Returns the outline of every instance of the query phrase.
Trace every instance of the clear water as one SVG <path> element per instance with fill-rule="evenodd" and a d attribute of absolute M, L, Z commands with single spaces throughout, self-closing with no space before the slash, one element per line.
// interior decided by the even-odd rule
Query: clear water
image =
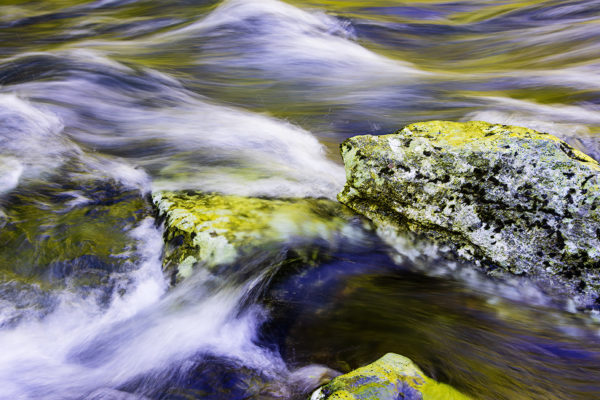
<path fill-rule="evenodd" d="M 253 196 L 334 198 L 346 180 L 336 146 L 349 135 L 390 133 L 408 123 L 430 119 L 483 120 L 521 125 L 556 134 L 596 158 L 600 158 L 600 4 L 596 1 L 388 1 L 168 0 L 4 1 L 0 4 L 0 226 L 0 399 L 111 399 L 143 396 L 153 399 L 302 398 L 324 378 L 365 364 L 392 350 L 412 358 L 430 375 L 478 399 L 592 399 L 600 397 L 600 328 L 593 313 L 578 313 L 525 283 L 503 284 L 485 279 L 469 269 L 438 261 L 421 264 L 402 262 L 368 230 L 347 243 L 316 243 L 318 262 L 302 264 L 287 243 L 276 256 L 266 251 L 239 262 L 238 272 L 219 274 L 201 270 L 178 287 L 169 288 L 161 272 L 162 227 L 156 225 L 143 196 L 157 189 L 192 189 Z M 136 215 L 107 216 L 113 208 L 130 204 Z"/>

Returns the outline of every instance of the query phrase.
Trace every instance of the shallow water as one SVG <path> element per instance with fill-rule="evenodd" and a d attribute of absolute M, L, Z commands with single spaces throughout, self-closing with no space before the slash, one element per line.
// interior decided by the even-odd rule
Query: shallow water
<path fill-rule="evenodd" d="M 481 120 L 527 126 L 557 135 L 596 158 L 600 159 L 600 5 L 595 1 L 328 1 L 228 0 L 222 1 L 56 0 L 48 1 L 3 1 L 0 11 L 0 399 L 108 399 L 133 393 L 156 399 L 302 398 L 325 377 L 363 365 L 390 351 L 412 357 L 429 375 L 479 399 L 591 399 L 600 397 L 600 329 L 594 313 L 581 314 L 526 282 L 499 283 L 480 276 L 469 267 L 432 259 L 421 263 L 402 260 L 352 217 L 347 222 L 354 235 L 336 239 L 308 238 L 317 257 L 308 264 L 288 241 L 277 251 L 263 249 L 220 272 L 204 270 L 172 289 L 161 272 L 162 227 L 156 224 L 146 194 L 158 189 L 187 189 L 253 196 L 334 198 L 346 180 L 337 145 L 354 134 L 388 134 L 408 123 L 430 119 Z"/>

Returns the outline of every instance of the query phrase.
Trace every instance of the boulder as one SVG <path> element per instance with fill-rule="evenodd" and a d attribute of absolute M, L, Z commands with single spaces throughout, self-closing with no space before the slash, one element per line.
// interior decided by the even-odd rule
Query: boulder
<path fill-rule="evenodd" d="M 447 384 L 439 383 L 425 375 L 409 358 L 393 353 L 389 353 L 373 363 L 337 377 L 327 384 L 314 391 L 309 400 L 365 400 L 369 399 L 388 400 L 402 399 L 407 400 L 469 400 L 467 396 L 459 392 Z"/>
<path fill-rule="evenodd" d="M 272 262 L 275 258 L 272 253 L 280 253 L 290 247 L 310 262 L 311 253 L 319 244 L 334 245 L 337 239 L 354 233 L 348 222 L 352 217 L 339 203 L 324 199 L 273 199 L 202 193 L 198 192 L 154 192 L 153 201 L 160 217 L 165 220 L 165 255 L 163 261 L 163 269 L 170 275 L 172 283 L 176 283 L 191 275 L 195 266 L 201 264 L 210 269 L 233 264 L 243 256 L 250 256 L 255 260 L 257 251 L 271 254 L 262 258 Z"/>
<path fill-rule="evenodd" d="M 369 218 L 381 229 L 414 234 L 434 241 L 462 258 L 476 262 L 492 275 L 507 273 L 528 276 L 545 283 L 572 298 L 579 307 L 594 305 L 600 286 L 600 165 L 593 159 L 554 136 L 521 127 L 475 122 L 460 123 L 441 121 L 433 121 L 412 124 L 393 134 L 381 136 L 355 136 L 340 145 L 347 176 L 346 186 L 338 196 L 339 201 Z"/>

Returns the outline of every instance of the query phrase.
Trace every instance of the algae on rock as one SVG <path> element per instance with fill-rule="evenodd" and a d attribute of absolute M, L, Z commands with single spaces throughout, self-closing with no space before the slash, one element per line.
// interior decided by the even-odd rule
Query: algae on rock
<path fill-rule="evenodd" d="M 284 244 L 293 246 L 298 251 L 303 248 L 310 253 L 310 246 L 303 246 L 309 242 L 320 241 L 327 243 L 335 242 L 337 237 L 356 234 L 348 224 L 349 215 L 339 203 L 323 199 L 275 199 L 246 197 L 230 195 L 207 194 L 199 192 L 170 192 L 164 191 L 153 194 L 153 200 L 160 216 L 166 219 L 165 240 L 166 244 L 163 269 L 170 274 L 173 283 L 190 276 L 195 265 L 200 263 L 210 268 L 234 263 L 241 256 L 259 248 L 263 251 L 280 251 Z"/>
<path fill-rule="evenodd" d="M 341 149 L 346 168 L 347 184 L 337 198 L 349 207 L 371 219 L 379 228 L 423 236 L 451 249 L 462 258 L 482 263 L 491 275 L 505 270 L 518 275 L 527 275 L 546 282 L 574 299 L 579 306 L 589 306 L 596 300 L 600 286 L 600 165 L 594 160 L 554 136 L 519 127 L 477 122 L 462 123 L 439 121 L 412 124 L 393 134 L 381 136 L 357 136 L 342 142 Z"/>
<path fill-rule="evenodd" d="M 377 361 L 335 378 L 330 382 L 313 392 L 309 400 L 365 400 L 369 399 L 388 400 L 402 399 L 407 400 L 466 400 L 470 398 L 446 384 L 440 383 L 426 376 L 409 358 L 393 353 L 388 353 Z"/>

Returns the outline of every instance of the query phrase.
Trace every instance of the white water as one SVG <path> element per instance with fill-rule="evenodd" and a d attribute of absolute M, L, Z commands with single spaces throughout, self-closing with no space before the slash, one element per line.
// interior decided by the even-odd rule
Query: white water
<path fill-rule="evenodd" d="M 576 92 L 600 87 L 597 66 L 572 64 L 562 68 L 536 67 L 526 71 L 496 65 L 487 72 L 445 71 L 445 55 L 449 65 L 477 62 L 494 52 L 489 43 L 502 42 L 509 48 L 532 52 L 549 40 L 566 41 L 581 37 L 581 43 L 539 61 L 548 62 L 593 56 L 598 42 L 584 39 L 596 29 L 594 24 L 513 29 L 508 36 L 462 33 L 471 41 L 472 61 L 441 53 L 433 64 L 419 54 L 437 42 L 457 45 L 441 34 L 431 39 L 426 29 L 415 34 L 415 20 L 405 24 L 365 21 L 370 28 L 393 28 L 388 40 L 397 40 L 403 52 L 383 52 L 355 31 L 356 21 L 274 0 L 228 0 L 204 15 L 189 15 L 146 21 L 141 17 L 125 30 L 127 35 L 152 32 L 129 40 L 112 40 L 110 33 L 45 48 L 43 44 L 3 60 L 2 68 L 23 73 L 22 81 L 0 87 L 0 195 L 7 196 L 35 181 L 58 174 L 76 182 L 88 179 L 113 180 L 145 192 L 155 189 L 193 189 L 245 195 L 334 197 L 344 184 L 344 173 L 336 154 L 328 154 L 317 138 L 326 138 L 339 143 L 346 135 L 373 132 L 388 133 L 407 122 L 434 118 L 475 119 L 526 126 L 556 134 L 599 156 L 590 126 L 600 126 L 599 106 L 581 101 L 575 104 L 538 102 L 533 99 L 515 99 L 486 83 L 508 78 L 507 88 L 563 87 Z M 216 355 L 266 375 L 281 383 L 283 393 L 295 381 L 311 389 L 323 371 L 315 366 L 291 373 L 278 354 L 257 345 L 257 329 L 267 316 L 258 306 L 240 307 L 248 294 L 264 277 L 256 270 L 247 281 L 234 285 L 205 271 L 169 291 L 161 273 L 160 254 L 163 240 L 151 221 L 145 221 L 132 233 L 140 243 L 141 260 L 129 274 L 130 282 L 115 289 L 110 306 L 100 306 L 93 295 L 85 298 L 66 291 L 54 293 L 60 303 L 44 318 L 33 310 L 17 326 L 0 330 L 0 399 L 70 399 L 117 388 L 140 377 L 160 383 L 169 374 L 185 374 L 198 354 Z M 479 293 L 544 305 L 548 300 L 534 286 L 496 285 L 467 269 L 453 270 L 453 264 L 426 265 L 428 274 L 465 280 Z M 117 26 L 119 18 L 100 16 L 75 26 L 80 34 L 92 34 L 105 20 Z M 99 1 L 80 10 L 135 5 L 136 1 Z M 46 68 L 37 80 L 25 66 L 38 56 Z M 68 206 L 75 207 L 90 201 L 74 190 Z M 179 18 L 187 22 L 173 29 L 160 30 Z M 12 318 L 14 310 L 6 306 L 0 316 Z M 11 21 L 12 7 L 0 19 Z M 409 52 L 415 43 L 425 46 Z"/>
<path fill-rule="evenodd" d="M 344 183 L 343 167 L 329 160 L 322 145 L 311 133 L 289 122 L 231 107 L 216 104 L 183 88 L 175 79 L 153 70 L 146 70 L 144 79 L 136 78 L 137 72 L 105 56 L 101 51 L 70 49 L 53 52 L 24 54 L 20 57 L 46 57 L 50 60 L 67 60 L 73 67 L 73 76 L 53 80 L 28 82 L 0 89 L 0 117 L 9 123 L 1 132 L 2 175 L 0 191 L 7 193 L 22 185 L 49 177 L 67 167 L 70 179 L 115 179 L 126 186 L 142 190 L 199 188 L 203 190 L 248 195 L 334 197 Z M 259 270 L 244 284 L 236 286 L 207 272 L 200 272 L 169 292 L 161 270 L 162 236 L 148 219 L 131 233 L 140 244 L 138 250 L 141 259 L 129 276 L 129 284 L 115 288 L 109 307 L 102 307 L 94 295 L 83 298 L 66 290 L 53 293 L 59 304 L 44 318 L 26 312 L 18 325 L 0 331 L 0 399 L 72 399 L 103 394 L 102 390 L 118 388 L 142 376 L 147 380 L 156 375 L 158 381 L 174 364 L 182 375 L 181 362 L 204 353 L 233 360 L 264 375 L 278 378 L 284 391 L 289 384 L 301 382 L 308 387 L 314 386 L 319 374 L 304 369 L 291 374 L 279 356 L 255 344 L 257 329 L 265 317 L 257 306 L 240 308 L 249 291 L 263 279 Z M 333 45 L 344 44 L 358 56 L 393 65 L 344 38 Z M 310 15 L 286 5 L 276 17 L 292 12 L 285 23 L 293 25 L 294 14 Z M 215 23 L 229 7 L 239 7 L 228 3 L 207 18 L 206 23 Z M 72 208 L 86 203 L 89 199 L 70 191 Z M 320 45 L 329 46 L 327 40 L 334 37 L 324 32 Z M 110 85 L 111 80 L 128 82 L 118 87 Z M 322 23 L 334 21 L 323 16 Z M 68 167 L 74 162 L 79 170 Z M 151 386 L 140 391 L 157 389 Z"/>
<path fill-rule="evenodd" d="M 187 43 L 192 40 L 203 40 L 200 56 L 196 62 L 200 64 L 208 64 L 221 70 L 236 67 L 263 71 L 268 77 L 288 82 L 302 82 L 330 87 L 354 85 L 361 79 L 368 79 L 371 86 L 376 79 L 385 82 L 414 79 L 425 74 L 407 62 L 398 61 L 379 55 L 355 42 L 351 25 L 318 11 L 306 11 L 277 0 L 227 0 L 206 17 L 183 28 L 151 38 L 154 43 L 164 41 L 171 45 L 179 40 Z"/>
<path fill-rule="evenodd" d="M 160 262 L 162 247 L 161 233 L 154 227 L 154 220 L 146 219 L 131 234 L 141 242 L 140 251 L 143 255 L 137 270 L 130 275 L 132 282 L 123 296 L 116 296 L 107 309 L 101 309 L 92 297 L 85 300 L 66 292 L 60 293 L 60 304 L 54 312 L 43 320 L 28 319 L 12 329 L 0 331 L 0 346 L 3 350 L 0 359 L 0 399 L 63 399 L 80 398 L 100 388 L 118 387 L 141 375 L 162 374 L 171 365 L 203 352 L 239 361 L 242 365 L 273 375 L 286 373 L 287 369 L 278 356 L 253 344 L 257 326 L 262 320 L 260 310 L 254 307 L 240 313 L 241 300 L 251 288 L 252 281 L 245 286 L 233 287 L 206 272 L 201 272 L 175 289 L 167 293 Z"/>
<path fill-rule="evenodd" d="M 154 176 L 153 185 L 154 189 L 181 189 L 200 188 L 204 190 L 249 195 L 334 197 L 344 184 L 343 168 L 327 159 L 323 146 L 308 132 L 287 122 L 229 107 L 215 105 L 185 90 L 170 80 L 162 79 L 148 87 L 108 88 L 93 82 L 103 76 L 99 74 L 82 79 L 71 79 L 55 82 L 37 82 L 18 86 L 20 96 L 53 102 L 45 107 L 62 131 L 62 125 L 57 121 L 70 121 L 65 133 L 71 140 L 61 137 L 56 143 L 45 141 L 43 146 L 36 136 L 30 137 L 36 130 L 26 130 L 13 145 L 18 146 L 20 158 L 24 160 L 54 160 L 47 168 L 55 168 L 68 156 L 67 152 L 81 151 L 73 142 L 78 143 L 87 153 L 81 156 L 90 170 L 102 170 L 106 173 L 114 173 L 118 179 L 138 187 L 144 186 L 147 180 L 143 172 L 135 169 L 130 164 L 146 169 Z M 118 153 L 121 160 L 106 156 L 101 160 L 91 152 Z M 139 96 L 148 98 L 152 105 L 140 107 Z M 73 57 L 73 62 L 81 61 L 79 52 L 62 54 Z M 19 106 L 28 104 L 10 94 L 12 102 Z M 108 74 L 123 74 L 122 69 L 108 68 Z M 34 105 L 27 105 L 29 111 L 40 113 Z M 28 146 L 27 137 L 36 142 L 35 146 Z M 103 125 L 92 123 L 96 119 L 103 120 Z M 138 79 L 133 85 L 143 85 Z M 140 147 L 146 147 L 139 157 Z"/>

